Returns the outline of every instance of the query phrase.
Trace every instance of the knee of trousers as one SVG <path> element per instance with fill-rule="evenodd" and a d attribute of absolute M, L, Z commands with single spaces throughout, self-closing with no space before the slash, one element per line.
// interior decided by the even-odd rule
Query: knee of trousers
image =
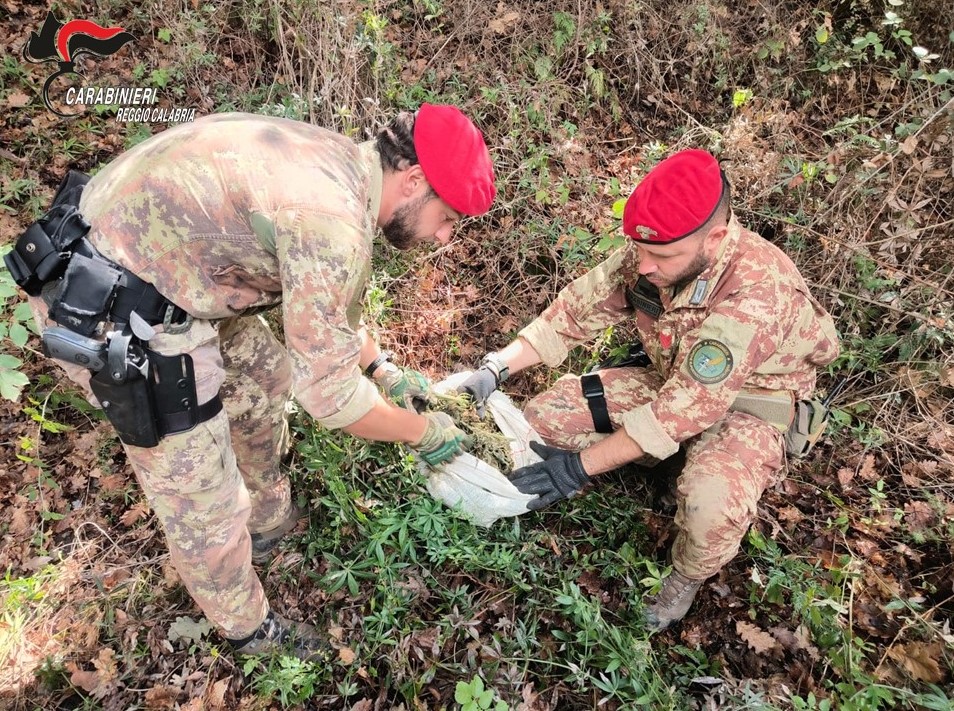
<path fill-rule="evenodd" d="M 524 409 L 524 415 L 528 422 L 545 441 L 552 445 L 572 448 L 576 445 L 575 438 L 581 434 L 592 434 L 594 429 L 591 416 L 582 399 L 579 382 L 577 376 L 564 376 L 548 390 L 538 395 L 528 402 Z"/>
<path fill-rule="evenodd" d="M 195 536 L 200 536 L 213 545 L 223 544 L 230 537 L 233 527 L 243 528 L 251 507 L 249 495 L 237 468 L 228 433 L 228 421 L 223 412 L 190 431 L 164 438 L 157 447 L 148 449 L 126 447 L 128 458 L 146 495 L 169 538 L 191 544 Z"/>
<path fill-rule="evenodd" d="M 756 516 L 757 504 L 761 491 L 750 491 L 745 487 L 717 476 L 689 483 L 683 477 L 677 490 L 678 508 L 675 523 L 679 531 L 673 549 L 673 561 L 676 568 L 685 575 L 695 578 L 703 578 L 714 574 L 737 554 L 743 537 Z"/>

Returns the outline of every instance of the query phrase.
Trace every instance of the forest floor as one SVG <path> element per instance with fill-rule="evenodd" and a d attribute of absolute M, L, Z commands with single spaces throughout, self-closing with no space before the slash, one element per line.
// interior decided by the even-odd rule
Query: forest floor
<path fill-rule="evenodd" d="M 672 514 L 657 504 L 659 472 L 629 469 L 608 475 L 592 492 L 541 512 L 478 529 L 431 499 L 403 450 L 320 430 L 301 413 L 295 415 L 296 449 L 289 465 L 296 495 L 312 514 L 261 575 L 274 608 L 327 630 L 339 657 L 329 666 L 232 658 L 179 583 L 156 522 L 110 428 L 42 355 L 27 312 L 6 272 L 0 272 L 0 381 L 24 388 L 17 401 L 0 401 L 0 707 L 20 709 L 522 709 L 951 709 L 954 702 L 954 252 L 954 74 L 950 8 L 939 0 L 728 3 L 714 0 L 475 3 L 471 0 L 233 0 L 223 3 L 132 4 L 113 2 L 57 2 L 55 16 L 123 27 L 136 39 L 109 57 L 79 60 L 86 85 L 156 88 L 162 107 L 255 112 L 313 121 L 363 141 L 394 112 L 427 101 L 458 104 L 482 126 L 494 158 L 499 196 L 488 216 L 466 221 L 449 247 L 404 255 L 381 248 L 367 298 L 367 314 L 382 344 L 435 379 L 476 364 L 484 353 L 504 345 L 572 279 L 603 258 L 620 239 L 618 204 L 659 159 L 680 148 L 701 147 L 718 154 L 733 184 L 738 218 L 789 253 L 840 328 L 843 353 L 818 379 L 822 395 L 844 378 L 826 438 L 765 495 L 741 553 L 704 587 L 684 621 L 653 637 L 642 628 L 640 600 L 665 574 Z M 101 106 L 67 120 L 48 110 L 39 94 L 56 64 L 28 64 L 21 53 L 31 32 L 38 32 L 50 7 L 5 0 L 0 80 L 0 244 L 8 245 L 42 212 L 67 168 L 94 169 L 167 125 L 122 122 Z M 565 373 L 592 365 L 631 334 L 623 325 L 555 371 L 535 367 L 507 382 L 508 392 L 521 403 Z"/>

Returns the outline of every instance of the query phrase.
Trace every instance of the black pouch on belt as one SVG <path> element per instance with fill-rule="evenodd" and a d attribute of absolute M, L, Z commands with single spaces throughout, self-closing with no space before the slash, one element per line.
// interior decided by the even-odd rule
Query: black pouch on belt
<path fill-rule="evenodd" d="M 70 260 L 68 267 L 49 310 L 49 316 L 58 323 L 83 336 L 90 336 L 98 331 L 101 324 L 109 318 L 109 312 L 122 271 L 106 262 L 75 253 Z"/>
<path fill-rule="evenodd" d="M 90 177 L 77 171 L 69 171 L 59 186 L 50 209 L 42 218 L 30 225 L 14 244 L 14 248 L 2 257 L 14 281 L 31 296 L 39 296 L 45 284 L 59 278 L 65 270 L 74 246 L 89 231 L 90 226 L 77 210 L 83 188 Z"/>

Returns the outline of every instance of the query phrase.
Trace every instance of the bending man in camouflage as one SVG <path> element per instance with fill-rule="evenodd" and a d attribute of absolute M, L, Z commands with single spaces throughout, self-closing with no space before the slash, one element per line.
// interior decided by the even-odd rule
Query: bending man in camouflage
<path fill-rule="evenodd" d="M 834 360 L 839 348 L 832 320 L 811 295 L 793 263 L 775 246 L 740 226 L 731 214 L 729 187 L 715 159 L 704 151 L 688 150 L 668 158 L 647 175 L 627 202 L 622 225 L 631 242 L 571 285 L 505 349 L 489 355 L 462 388 L 480 403 L 512 372 L 540 362 L 555 367 L 567 357 L 569 348 L 592 339 L 621 319 L 634 317 L 650 366 L 599 370 L 597 377 L 568 375 L 526 405 L 525 416 L 551 446 L 539 449 L 544 462 L 515 471 L 511 478 L 522 492 L 539 495 L 530 508 L 539 508 L 577 493 L 597 475 L 629 462 L 663 460 L 685 447 L 687 460 L 677 484 L 676 536 L 672 549 L 673 572 L 647 608 L 647 626 L 659 631 L 686 614 L 702 582 L 735 556 L 764 490 L 775 481 L 784 464 L 783 434 L 792 422 L 795 402 L 812 395 L 817 367 Z"/>
<path fill-rule="evenodd" d="M 361 301 L 370 271 L 373 237 L 378 226 L 392 245 L 405 250 L 425 242 L 447 243 L 460 216 L 485 213 L 494 198 L 493 171 L 481 133 L 456 107 L 425 105 L 415 114 L 401 113 L 372 141 L 358 145 L 343 136 L 302 122 L 242 114 L 215 115 L 161 133 L 122 155 L 93 177 L 82 192 L 79 211 L 91 226 L 87 238 L 100 254 L 150 284 L 170 303 L 164 323 L 126 313 L 133 329 L 155 353 L 192 356 L 199 409 L 212 416 L 191 429 L 163 437 L 155 447 L 126 446 L 127 457 L 165 532 L 173 563 L 197 605 L 240 653 L 267 652 L 291 642 L 295 653 L 310 658 L 324 645 L 313 628 L 272 613 L 251 561 L 263 559 L 301 515 L 291 501 L 289 481 L 278 465 L 287 444 L 286 407 L 290 394 L 322 425 L 369 439 L 405 442 L 431 465 L 459 454 L 466 439 L 446 414 L 418 414 L 413 406 L 428 397 L 427 380 L 388 361 L 361 323 Z M 285 345 L 281 346 L 257 312 L 281 305 Z M 61 304 L 49 314 L 65 326 L 76 309 Z M 46 302 L 33 300 L 41 317 L 62 285 L 55 281 Z M 91 371 L 72 365 L 70 375 L 87 388 Z M 380 397 L 372 379 L 402 408 Z M 108 320 L 116 321 L 117 295 Z"/>

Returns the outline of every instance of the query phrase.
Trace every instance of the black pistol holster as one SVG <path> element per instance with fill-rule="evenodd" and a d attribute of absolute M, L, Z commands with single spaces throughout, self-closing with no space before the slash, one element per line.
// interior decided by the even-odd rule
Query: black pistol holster
<path fill-rule="evenodd" d="M 90 386 L 124 443 L 140 447 L 155 447 L 165 435 L 188 431 L 217 414 L 223 409 L 218 395 L 205 405 L 198 406 L 192 357 L 187 354 L 165 356 L 147 348 L 133 334 L 112 332 L 106 344 L 106 366 L 91 377 Z"/>
<path fill-rule="evenodd" d="M 78 211 L 80 193 L 90 177 L 71 170 L 59 187 L 49 212 L 26 230 L 3 260 L 16 281 L 30 296 L 42 295 L 49 305 L 49 317 L 61 326 L 48 328 L 42 334 L 43 349 L 48 356 L 85 367 L 92 373 L 89 385 L 124 443 L 140 447 L 155 447 L 165 435 L 188 431 L 222 411 L 220 397 L 198 406 L 193 361 L 188 354 L 165 356 L 147 347 L 154 332 L 152 326 L 163 324 L 164 333 L 182 333 L 191 326 L 192 317 L 160 294 L 155 287 L 99 254 L 86 237 L 90 226 Z M 104 334 L 107 323 L 115 328 Z"/>

